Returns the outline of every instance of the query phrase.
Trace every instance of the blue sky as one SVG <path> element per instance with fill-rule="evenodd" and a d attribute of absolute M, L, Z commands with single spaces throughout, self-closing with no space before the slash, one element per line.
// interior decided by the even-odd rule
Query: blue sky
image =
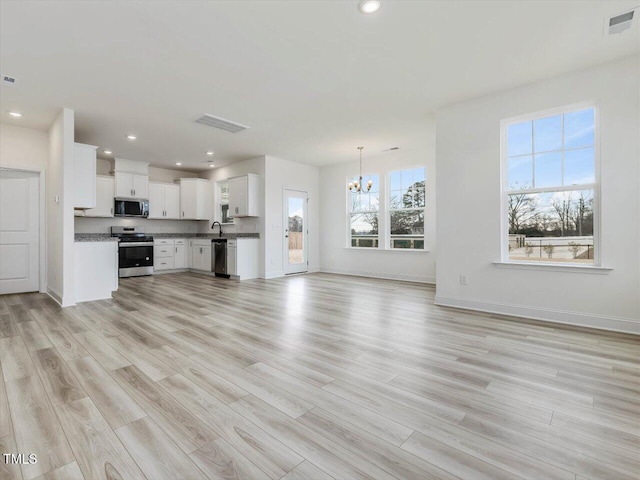
<path fill-rule="evenodd" d="M 583 110 L 510 125 L 507 133 L 508 177 L 509 188 L 535 188 L 590 183 L 594 181 L 594 109 Z M 562 138 L 564 126 L 564 184 L 562 180 Z"/>

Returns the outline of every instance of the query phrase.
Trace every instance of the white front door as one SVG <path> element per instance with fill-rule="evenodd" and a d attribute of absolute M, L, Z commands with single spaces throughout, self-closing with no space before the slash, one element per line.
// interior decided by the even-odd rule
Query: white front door
<path fill-rule="evenodd" d="M 37 173 L 17 171 L 0 170 L 0 294 L 16 293 L 38 291 L 39 287 L 39 178 Z"/>
<path fill-rule="evenodd" d="M 307 192 L 292 190 L 284 190 L 284 252 L 285 274 L 300 273 L 308 271 L 307 245 L 308 224 L 307 205 Z"/>

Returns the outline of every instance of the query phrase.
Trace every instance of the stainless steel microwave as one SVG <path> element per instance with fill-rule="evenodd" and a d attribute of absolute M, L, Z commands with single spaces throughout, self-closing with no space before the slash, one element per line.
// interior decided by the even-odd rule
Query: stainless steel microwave
<path fill-rule="evenodd" d="M 147 218 L 149 213 L 149 202 L 145 199 L 136 199 L 114 198 L 114 216 L 125 217 L 140 217 Z"/>

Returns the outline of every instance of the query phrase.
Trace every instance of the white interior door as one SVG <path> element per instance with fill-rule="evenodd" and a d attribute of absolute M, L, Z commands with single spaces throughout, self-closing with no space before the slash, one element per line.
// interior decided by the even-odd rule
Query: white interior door
<path fill-rule="evenodd" d="M 0 294 L 16 293 L 38 291 L 39 283 L 39 180 L 38 173 L 0 170 Z"/>
<path fill-rule="evenodd" d="M 285 273 L 287 274 L 307 272 L 308 268 L 307 243 L 308 226 L 307 201 L 307 193 L 302 191 L 290 190 L 284 190 L 284 253 Z"/>

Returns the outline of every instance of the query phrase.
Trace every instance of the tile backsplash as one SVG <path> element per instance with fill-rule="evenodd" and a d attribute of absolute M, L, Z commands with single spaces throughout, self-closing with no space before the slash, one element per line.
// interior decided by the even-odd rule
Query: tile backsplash
<path fill-rule="evenodd" d="M 146 233 L 197 233 L 207 227 L 208 222 L 204 221 L 147 219 L 139 218 L 103 218 L 81 217 L 75 217 L 75 233 L 110 233 L 110 226 L 143 226 Z M 202 223 L 202 229 L 198 226 Z"/>

